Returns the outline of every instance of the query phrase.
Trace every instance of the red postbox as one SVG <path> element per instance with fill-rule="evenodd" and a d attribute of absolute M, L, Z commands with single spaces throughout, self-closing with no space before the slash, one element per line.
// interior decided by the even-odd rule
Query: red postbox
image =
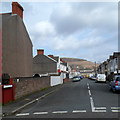
<path fill-rule="evenodd" d="M 7 74 L 3 74 L 2 77 L 2 86 L 1 84 L 2 94 L 1 92 L 2 96 L 2 104 L 5 104 L 9 102 L 14 100 L 14 95 L 15 97 L 14 90 L 14 85 L 12 77 L 11 79 L 10 76 Z"/>

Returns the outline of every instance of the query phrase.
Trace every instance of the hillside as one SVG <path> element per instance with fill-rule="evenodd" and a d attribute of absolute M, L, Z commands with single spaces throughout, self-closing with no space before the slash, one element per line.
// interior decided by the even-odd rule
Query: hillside
<path fill-rule="evenodd" d="M 76 58 L 61 58 L 65 61 L 70 62 L 76 62 L 85 61 L 87 60 Z"/>
<path fill-rule="evenodd" d="M 62 60 L 66 61 L 71 67 L 73 69 L 79 68 L 80 69 L 90 70 L 95 68 L 95 64 L 95 63 L 82 59 L 74 58 L 62 58 Z M 99 65 L 97 64 L 96 64 L 97 67 Z"/>

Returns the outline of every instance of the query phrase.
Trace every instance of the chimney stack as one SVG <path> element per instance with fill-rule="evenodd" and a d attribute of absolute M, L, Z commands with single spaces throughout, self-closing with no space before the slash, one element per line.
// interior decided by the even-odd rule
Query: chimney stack
<path fill-rule="evenodd" d="M 55 56 L 51 55 L 47 55 L 52 58 Z"/>
<path fill-rule="evenodd" d="M 12 14 L 16 14 L 22 18 L 23 18 L 23 12 L 24 10 L 22 6 L 17 2 L 12 2 Z"/>
<path fill-rule="evenodd" d="M 38 49 L 37 51 L 37 55 L 44 55 L 44 50 L 42 49 Z"/>

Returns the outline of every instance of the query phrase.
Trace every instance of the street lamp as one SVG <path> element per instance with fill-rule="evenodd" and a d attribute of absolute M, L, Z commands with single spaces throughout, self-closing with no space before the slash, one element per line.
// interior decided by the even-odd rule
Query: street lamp
<path fill-rule="evenodd" d="M 97 76 L 96 67 L 96 60 L 95 63 L 95 78 Z"/>

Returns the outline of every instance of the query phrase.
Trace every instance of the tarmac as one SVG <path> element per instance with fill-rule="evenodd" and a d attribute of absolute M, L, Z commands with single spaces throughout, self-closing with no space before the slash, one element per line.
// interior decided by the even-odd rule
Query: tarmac
<path fill-rule="evenodd" d="M 35 92 L 29 95 L 27 95 L 14 101 L 13 101 L 2 106 L 2 113 L 1 117 L 5 118 L 3 117 L 8 116 L 15 114 L 23 109 L 29 105 L 35 102 L 36 102 L 41 99 L 49 95 L 50 94 L 51 94 L 56 91 L 62 87 L 62 83 L 61 85 L 59 85 L 47 88 L 43 90 Z"/>

